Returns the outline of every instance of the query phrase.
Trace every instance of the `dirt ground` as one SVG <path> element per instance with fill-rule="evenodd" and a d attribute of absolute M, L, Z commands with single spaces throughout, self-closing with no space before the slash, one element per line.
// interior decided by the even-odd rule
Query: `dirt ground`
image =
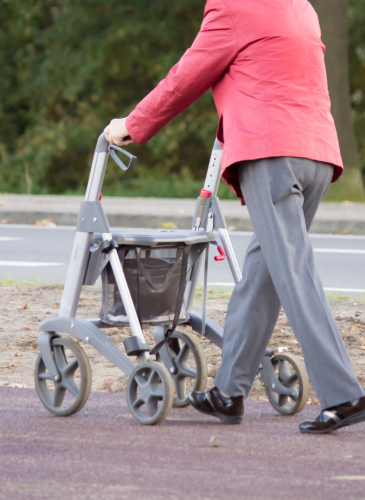
<path fill-rule="evenodd" d="M 57 315 L 63 287 L 55 286 L 23 286 L 11 285 L 0 287 L 0 386 L 21 387 L 34 387 L 33 371 L 38 353 L 37 338 L 39 334 L 38 325 L 45 319 Z M 360 383 L 365 387 L 365 301 L 361 299 L 343 299 L 335 298 L 330 300 L 341 333 Z M 125 390 L 127 379 L 123 374 L 90 346 L 82 344 L 90 360 L 93 378 L 91 390 L 118 392 Z M 282 310 L 269 346 L 279 348 L 294 354 L 303 360 L 301 348 L 295 338 L 285 315 Z M 83 287 L 77 316 L 87 318 L 98 318 L 101 301 L 101 287 Z M 229 298 L 228 294 L 210 292 L 207 307 L 208 314 L 223 327 Z M 208 387 L 212 386 L 213 380 L 221 361 L 221 350 L 207 340 L 198 336 L 203 346 L 208 366 Z M 123 340 L 131 334 L 128 328 L 113 328 L 104 330 L 114 343 L 124 351 Z M 257 378 L 248 399 L 267 401 L 264 387 Z M 145 329 L 146 341 L 153 345 L 152 329 Z M 318 401 L 311 387 L 309 404 L 316 405 Z M 202 304 L 198 299 L 194 309 L 200 310 Z M 180 331 L 192 332 L 189 327 L 179 327 Z"/>

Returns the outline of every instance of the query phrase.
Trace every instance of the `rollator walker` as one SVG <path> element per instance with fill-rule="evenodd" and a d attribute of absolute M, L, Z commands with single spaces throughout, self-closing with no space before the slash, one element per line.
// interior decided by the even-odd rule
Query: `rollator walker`
<path fill-rule="evenodd" d="M 39 327 L 42 332 L 38 340 L 40 352 L 35 366 L 35 385 L 39 398 L 47 410 L 58 416 L 73 415 L 85 405 L 91 391 L 91 371 L 88 358 L 79 341 L 90 345 L 128 376 L 127 399 L 129 410 L 140 424 L 156 424 L 166 418 L 172 406 L 183 407 L 189 405 L 188 396 L 192 390 L 204 391 L 207 380 L 207 367 L 203 349 L 195 335 L 177 331 L 178 325 L 189 325 L 195 333 L 203 336 L 221 348 L 224 330 L 212 319 L 206 316 L 207 277 L 209 246 L 214 245 L 218 251 L 217 261 L 227 258 L 235 284 L 243 278 L 235 255 L 217 193 L 219 184 L 222 149 L 218 141 L 214 143 L 203 190 L 198 198 L 191 230 L 126 230 L 116 233 L 111 232 L 101 201 L 101 191 L 109 154 L 124 172 L 131 170 L 136 162 L 136 157 L 116 146 L 108 144 L 103 132 L 98 140 L 94 155 L 85 198 L 80 207 L 74 242 L 58 316 L 44 320 Z M 269 402 L 280 414 L 289 415 L 301 411 L 307 402 L 309 382 L 307 373 L 301 361 L 291 354 L 267 349 L 258 371 L 258 377 L 264 385 Z M 102 285 L 101 315 L 96 319 L 84 319 L 76 316 L 82 285 L 94 285 L 101 275 Z M 130 326 L 132 334 L 123 340 L 124 354 L 101 329 Z M 204 269 L 203 307 L 201 313 L 192 310 L 193 301 L 202 265 Z M 143 328 L 154 326 L 154 349 L 144 340 Z M 126 167 L 116 152 L 124 154 L 130 159 Z M 220 244 L 216 240 L 215 231 L 219 234 Z"/>

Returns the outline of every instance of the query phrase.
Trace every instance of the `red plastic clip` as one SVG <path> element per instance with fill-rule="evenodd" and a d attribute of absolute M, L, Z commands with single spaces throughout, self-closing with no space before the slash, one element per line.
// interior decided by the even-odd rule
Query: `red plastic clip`
<path fill-rule="evenodd" d="M 206 198 L 210 198 L 211 196 L 211 192 L 207 190 L 203 189 L 202 188 L 200 195 L 200 197 Z"/>
<path fill-rule="evenodd" d="M 222 247 L 220 246 L 218 246 L 217 249 L 220 255 L 219 256 L 215 256 L 214 259 L 216 261 L 221 261 L 225 260 L 226 256 L 226 255 Z"/>
<path fill-rule="evenodd" d="M 99 201 L 101 201 L 103 195 L 102 194 L 101 192 L 99 196 Z"/>

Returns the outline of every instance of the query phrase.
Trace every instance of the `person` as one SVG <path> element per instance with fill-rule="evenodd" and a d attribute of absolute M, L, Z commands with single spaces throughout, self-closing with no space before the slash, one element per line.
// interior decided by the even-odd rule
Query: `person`
<path fill-rule="evenodd" d="M 365 391 L 357 381 L 346 350 L 315 266 L 313 252 L 308 233 L 319 204 L 331 183 L 339 178 L 343 169 L 336 129 L 331 113 L 320 28 L 317 15 L 308 0 L 207 0 L 202 26 L 193 44 L 155 89 L 140 102 L 127 118 L 112 120 L 104 132 L 109 142 L 121 146 L 134 141 L 142 145 L 211 87 L 219 117 L 217 137 L 223 147 L 222 178 L 247 206 L 255 231 L 248 248 L 243 269 L 243 278 L 235 287 L 229 303 L 224 331 L 221 366 L 215 380 L 215 387 L 204 393 L 193 392 L 189 397 L 192 406 L 198 411 L 217 417 L 226 424 L 241 423 L 244 411 L 243 402 L 250 390 L 282 306 L 301 346 L 309 376 L 323 409 L 317 419 L 301 422 L 300 432 L 323 433 L 365 420 Z"/>

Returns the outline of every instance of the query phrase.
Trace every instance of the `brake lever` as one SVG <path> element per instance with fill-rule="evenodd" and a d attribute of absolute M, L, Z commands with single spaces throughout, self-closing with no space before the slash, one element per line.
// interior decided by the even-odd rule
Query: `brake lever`
<path fill-rule="evenodd" d="M 127 151 L 115 145 L 109 145 L 109 152 L 111 156 L 118 166 L 124 171 L 128 171 L 132 170 L 136 163 L 137 159 L 138 158 Z M 120 159 L 116 153 L 115 150 L 117 150 L 121 152 L 125 155 L 130 159 L 127 167 Z"/>

